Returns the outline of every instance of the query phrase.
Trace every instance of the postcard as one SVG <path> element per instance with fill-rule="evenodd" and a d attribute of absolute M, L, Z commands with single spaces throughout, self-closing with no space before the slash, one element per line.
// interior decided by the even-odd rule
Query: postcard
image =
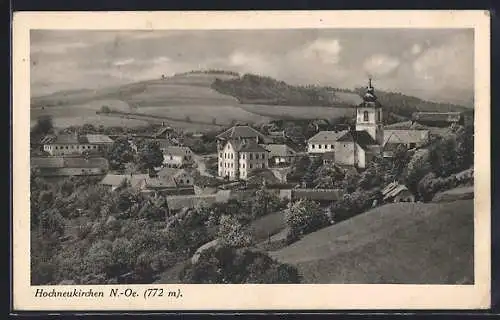
<path fill-rule="evenodd" d="M 109 12 L 17 12 L 13 18 L 13 218 L 13 308 L 17 311 L 121 311 L 250 310 L 484 309 L 490 306 L 490 16 L 486 11 L 371 11 Z"/>

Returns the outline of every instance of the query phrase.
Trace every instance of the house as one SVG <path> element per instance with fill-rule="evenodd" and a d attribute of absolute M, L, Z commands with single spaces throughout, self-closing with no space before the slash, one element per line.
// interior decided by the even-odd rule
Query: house
<path fill-rule="evenodd" d="M 162 126 L 158 131 L 153 134 L 153 137 L 157 139 L 159 138 L 162 139 L 169 139 L 174 131 L 170 126 Z M 164 125 L 164 124 L 165 123 L 161 124 Z"/>
<path fill-rule="evenodd" d="M 449 126 L 455 124 L 463 124 L 464 118 L 462 112 L 416 112 L 412 114 L 412 121 L 416 122 L 420 124 L 432 126 L 443 127 Z"/>
<path fill-rule="evenodd" d="M 410 130 L 398 129 L 390 130 L 384 129 L 384 146 L 390 144 L 403 145 L 409 149 L 420 147 L 424 145 L 428 142 L 429 138 L 429 130 Z"/>
<path fill-rule="evenodd" d="M 367 164 L 378 154 L 380 153 L 380 144 L 378 144 L 367 131 L 355 130 L 350 130 L 338 139 L 335 144 L 335 155 L 334 153 L 335 164 L 342 166 L 351 166 L 359 168 L 366 168 Z"/>
<path fill-rule="evenodd" d="M 193 181 L 193 177 L 190 172 L 183 169 L 163 168 L 153 176 L 148 176 L 145 180 L 144 187 L 142 191 L 145 193 L 152 193 L 165 195 L 180 194 L 194 194 Z"/>
<path fill-rule="evenodd" d="M 42 177 L 58 177 L 81 176 L 100 176 L 106 174 L 109 168 L 108 159 L 96 157 L 91 158 L 85 157 L 62 157 L 58 156 L 56 157 L 30 157 L 30 164 L 32 169 L 36 170 L 37 174 Z"/>
<path fill-rule="evenodd" d="M 415 198 L 413 194 L 409 191 L 407 187 L 397 182 L 392 182 L 383 189 L 382 192 L 383 202 L 414 202 Z"/>
<path fill-rule="evenodd" d="M 319 132 L 308 140 L 307 145 L 308 146 L 307 151 L 309 154 L 313 154 L 331 152 L 334 150 L 335 144 L 338 138 L 339 138 L 347 132 L 347 129 L 342 131 L 321 131 Z"/>
<path fill-rule="evenodd" d="M 245 180 L 251 175 L 254 170 L 268 168 L 269 155 L 269 151 L 262 146 L 258 144 L 253 140 L 235 140 L 228 140 L 222 149 L 219 149 L 218 174 L 220 176 L 232 180 L 236 180 L 240 179 Z"/>
<path fill-rule="evenodd" d="M 136 190 L 140 190 L 144 188 L 146 180 L 149 176 L 148 174 L 128 174 L 130 175 L 122 174 L 107 174 L 100 183 L 102 185 L 108 187 L 112 191 L 118 190 L 121 186 L 126 186 Z"/>
<path fill-rule="evenodd" d="M 293 159 L 296 155 L 296 151 L 292 149 L 292 148 L 285 144 L 267 144 L 262 146 L 269 151 L 269 160 L 271 165 L 278 166 L 290 165 Z"/>
<path fill-rule="evenodd" d="M 193 153 L 189 147 L 183 146 L 165 146 L 162 150 L 164 159 L 163 163 L 165 167 L 174 168 L 180 168 L 190 163 L 192 163 L 193 159 Z"/>
<path fill-rule="evenodd" d="M 72 134 L 64 134 L 47 137 L 42 140 L 43 150 L 53 156 L 61 156 L 75 154 L 75 155 L 79 154 L 101 152 L 113 144 L 113 140 L 109 136 L 98 134 L 79 135 L 76 133 Z"/>

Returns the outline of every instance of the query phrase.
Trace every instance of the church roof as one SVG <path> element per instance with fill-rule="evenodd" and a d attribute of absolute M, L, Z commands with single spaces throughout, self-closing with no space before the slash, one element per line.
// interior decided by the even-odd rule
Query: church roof
<path fill-rule="evenodd" d="M 336 141 L 345 142 L 355 142 L 358 144 L 364 149 L 369 146 L 377 145 L 377 142 L 371 137 L 369 133 L 363 130 L 364 131 L 351 131 L 347 132 Z"/>
<path fill-rule="evenodd" d="M 361 107 L 369 107 L 380 108 L 382 107 L 377 98 L 374 92 L 374 88 L 372 85 L 371 79 L 370 77 L 368 86 L 365 94 L 363 97 L 363 101 L 362 103 L 358 105 Z"/>

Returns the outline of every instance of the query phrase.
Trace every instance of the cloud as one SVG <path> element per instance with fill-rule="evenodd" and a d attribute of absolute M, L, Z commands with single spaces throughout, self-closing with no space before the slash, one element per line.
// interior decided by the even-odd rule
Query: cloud
<path fill-rule="evenodd" d="M 335 64 L 339 63 L 340 59 L 340 53 L 342 49 L 339 40 L 335 39 L 318 39 L 305 46 L 302 52 L 305 58 L 319 60 L 317 61 L 327 64 Z"/>
<path fill-rule="evenodd" d="M 135 59 L 133 58 L 127 58 L 129 59 L 120 60 L 113 62 L 113 65 L 116 66 L 122 66 L 131 64 L 135 62 Z"/>
<path fill-rule="evenodd" d="M 363 65 L 365 71 L 369 74 L 373 76 L 384 76 L 394 71 L 400 64 L 400 60 L 397 58 L 382 54 L 375 54 L 366 59 Z"/>
<path fill-rule="evenodd" d="M 460 35 L 453 37 L 443 44 L 439 46 L 431 47 L 421 54 L 413 63 L 413 70 L 417 79 L 432 84 L 433 88 L 438 89 L 451 85 L 458 90 L 469 90 L 473 89 L 474 71 L 473 63 L 474 47 L 469 37 Z"/>

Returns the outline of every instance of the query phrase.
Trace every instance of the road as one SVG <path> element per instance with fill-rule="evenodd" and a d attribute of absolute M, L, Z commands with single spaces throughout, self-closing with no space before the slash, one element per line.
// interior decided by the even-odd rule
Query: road
<path fill-rule="evenodd" d="M 197 170 L 199 171 L 201 175 L 209 177 L 216 178 L 216 177 L 211 174 L 207 171 L 206 164 L 205 165 L 206 158 L 213 156 L 214 156 L 215 158 L 216 154 L 202 156 L 194 154 L 193 157 L 193 159 L 197 166 Z"/>

